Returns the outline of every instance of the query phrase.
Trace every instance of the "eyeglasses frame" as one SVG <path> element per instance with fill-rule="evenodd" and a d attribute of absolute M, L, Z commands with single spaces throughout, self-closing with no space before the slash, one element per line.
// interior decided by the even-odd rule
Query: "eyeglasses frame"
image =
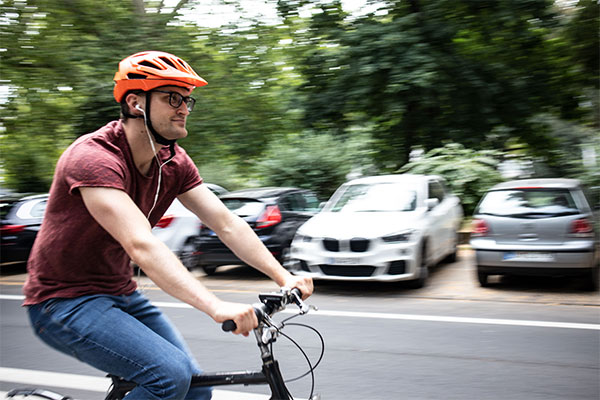
<path fill-rule="evenodd" d="M 183 102 L 190 113 L 193 109 L 196 102 L 196 99 L 190 96 L 184 96 L 179 93 L 175 91 L 168 91 L 155 89 L 151 92 L 158 92 L 162 93 L 169 94 L 169 105 L 174 108 L 179 108 Z M 180 96 L 180 100 L 181 99 L 177 105 L 174 105 L 174 95 Z"/>

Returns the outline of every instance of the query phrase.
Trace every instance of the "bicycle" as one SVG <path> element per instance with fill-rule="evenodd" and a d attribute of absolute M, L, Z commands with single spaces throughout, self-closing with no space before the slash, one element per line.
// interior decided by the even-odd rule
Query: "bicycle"
<path fill-rule="evenodd" d="M 304 315 L 311 309 L 317 308 L 307 305 L 301 298 L 301 292 L 297 289 L 290 290 L 285 288 L 277 292 L 259 294 L 260 303 L 254 304 L 254 309 L 258 319 L 258 326 L 253 330 L 260 352 L 263 368 L 259 371 L 241 371 L 209 373 L 192 376 L 191 387 L 203 386 L 244 385 L 255 385 L 268 384 L 271 392 L 271 400 L 294 400 L 285 383 L 296 380 L 311 374 L 311 390 L 308 400 L 319 400 L 320 396 L 314 393 L 315 378 L 314 371 L 323 358 L 325 346 L 323 337 L 315 328 L 302 324 L 287 324 L 301 326 L 309 329 L 316 333 L 321 343 L 321 349 L 319 357 L 314 365 L 301 347 L 291 338 L 282 332 L 288 321 L 293 318 Z M 281 373 L 278 362 L 275 358 L 273 352 L 273 344 L 279 336 L 283 336 L 292 342 L 301 352 L 308 364 L 308 371 L 300 376 L 286 381 Z M 122 400 L 126 394 L 134 388 L 136 384 L 114 375 L 108 375 L 112 382 L 104 400 Z M 8 398 L 16 396 L 36 396 L 40 398 L 51 400 L 73 400 L 70 397 L 42 389 L 14 389 L 7 394 Z M 300 311 L 277 324 L 271 317 L 278 312 L 283 311 L 290 302 L 296 304 Z M 236 330 L 235 321 L 229 320 L 222 324 L 223 331 L 227 332 Z"/>

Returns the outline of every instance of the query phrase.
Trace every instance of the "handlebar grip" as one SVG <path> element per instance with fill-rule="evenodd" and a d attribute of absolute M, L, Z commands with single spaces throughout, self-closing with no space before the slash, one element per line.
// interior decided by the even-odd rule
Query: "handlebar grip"
<path fill-rule="evenodd" d="M 231 332 L 236 330 L 237 328 L 235 321 L 231 320 L 227 320 L 222 323 L 222 330 L 226 332 Z M 265 311 L 262 309 L 263 305 L 254 305 L 254 311 L 256 315 L 259 322 L 263 320 L 265 317 Z"/>
<path fill-rule="evenodd" d="M 222 323 L 222 330 L 226 332 L 236 331 L 237 327 L 236 323 L 232 320 L 226 320 L 226 321 Z"/>

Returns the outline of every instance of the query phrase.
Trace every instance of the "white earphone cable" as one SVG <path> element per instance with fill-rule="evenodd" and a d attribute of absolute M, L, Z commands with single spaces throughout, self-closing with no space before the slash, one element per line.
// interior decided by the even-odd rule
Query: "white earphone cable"
<path fill-rule="evenodd" d="M 146 114 L 144 110 L 140 108 L 136 108 L 141 111 L 142 111 L 146 133 L 153 151 L 154 157 L 157 163 L 159 170 L 157 186 L 152 207 L 151 208 L 147 215 L 148 220 L 157 203 L 159 195 L 161 182 L 162 178 L 162 167 L 169 162 L 173 158 L 169 158 L 168 160 L 161 164 L 160 160 L 157 153 L 156 149 L 148 128 Z"/>

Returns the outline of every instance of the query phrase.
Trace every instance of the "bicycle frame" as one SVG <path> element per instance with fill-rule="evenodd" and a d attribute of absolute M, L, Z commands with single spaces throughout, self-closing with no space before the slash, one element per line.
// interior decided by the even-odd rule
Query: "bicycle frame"
<path fill-rule="evenodd" d="M 271 323 L 269 318 L 265 316 L 265 320 L 271 325 L 267 327 L 265 322 L 260 322 L 254 333 L 260 352 L 263 366 L 261 371 L 246 371 L 210 373 L 192 376 L 191 386 L 198 387 L 232 385 L 241 384 L 245 385 L 268 384 L 272 395 L 270 400 L 293 400 L 286 386 L 277 361 L 274 357 L 269 346 L 276 338 L 278 334 L 277 328 Z M 104 400 L 121 400 L 131 390 L 136 386 L 135 383 L 127 381 L 119 377 L 113 375 L 109 375 L 113 382 L 111 387 Z"/>

